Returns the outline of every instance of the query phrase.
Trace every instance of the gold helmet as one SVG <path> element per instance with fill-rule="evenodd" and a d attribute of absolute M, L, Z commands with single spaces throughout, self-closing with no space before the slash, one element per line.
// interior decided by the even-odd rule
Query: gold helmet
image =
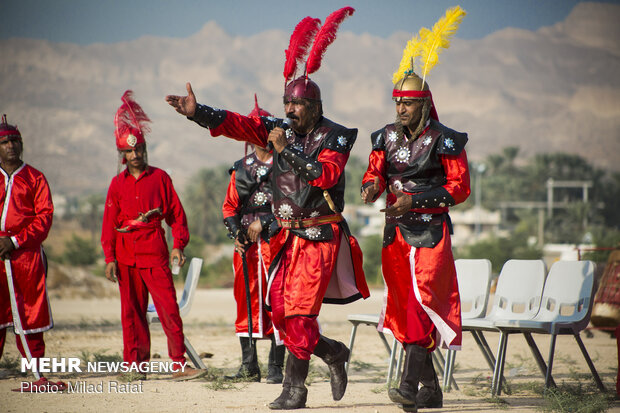
<path fill-rule="evenodd" d="M 405 73 L 405 75 L 398 80 L 394 86 L 393 95 L 393 101 L 399 101 L 405 99 L 427 99 L 431 95 L 418 92 L 429 91 L 429 87 L 427 83 L 414 72 L 410 71 Z"/>

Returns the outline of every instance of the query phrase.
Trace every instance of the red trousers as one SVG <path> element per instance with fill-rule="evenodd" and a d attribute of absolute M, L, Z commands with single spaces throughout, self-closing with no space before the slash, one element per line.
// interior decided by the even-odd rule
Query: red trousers
<path fill-rule="evenodd" d="M 312 354 L 319 340 L 320 336 L 319 327 L 316 315 L 309 316 L 301 315 L 294 315 L 285 317 L 285 294 L 284 289 L 285 281 L 292 259 L 293 248 L 291 246 L 293 236 L 290 236 L 283 248 L 284 249 L 278 269 L 274 275 L 269 292 L 270 303 L 272 310 L 272 320 L 275 327 L 279 332 L 286 348 L 299 359 L 306 360 L 310 360 Z"/>
<path fill-rule="evenodd" d="M 40 333 L 28 334 L 25 335 L 28 347 L 30 351 L 32 358 L 40 358 L 44 357 L 45 351 L 45 344 L 43 336 L 43 332 L 38 332 Z M 6 339 L 6 333 L 7 329 L 0 329 L 0 359 L 2 356 L 5 343 Z M 20 338 L 17 334 L 15 337 L 16 341 L 16 345 L 19 351 L 23 358 L 26 358 L 26 354 L 23 348 L 22 343 Z"/>
<path fill-rule="evenodd" d="M 131 267 L 118 263 L 118 275 L 117 273 L 121 302 L 121 316 L 124 346 L 123 357 L 124 361 L 138 363 L 150 360 L 150 334 L 146 315 L 148 303 L 148 294 L 150 293 L 167 339 L 169 357 L 176 362 L 185 362 L 185 351 L 182 321 L 180 315 L 171 273 L 168 267 L 141 268 Z"/>
<path fill-rule="evenodd" d="M 414 344 L 425 347 L 431 351 L 440 345 L 445 348 L 460 349 L 462 335 L 460 301 L 455 267 L 447 225 L 444 222 L 444 234 L 442 239 L 434 248 L 414 248 L 407 243 L 397 227 L 394 241 L 382 250 L 382 270 L 387 292 L 381 317 L 378 330 L 389 329 L 399 341 L 404 344 Z"/>

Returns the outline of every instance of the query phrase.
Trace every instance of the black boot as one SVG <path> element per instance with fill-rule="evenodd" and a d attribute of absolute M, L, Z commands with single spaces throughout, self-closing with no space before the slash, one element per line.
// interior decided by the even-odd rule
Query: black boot
<path fill-rule="evenodd" d="M 337 401 L 341 399 L 345 393 L 348 381 L 345 365 L 349 358 L 350 351 L 343 343 L 328 338 L 324 336 L 321 336 L 314 350 L 313 354 L 324 360 L 328 366 L 330 374 L 330 381 L 333 399 Z"/>
<path fill-rule="evenodd" d="M 406 344 L 405 349 L 406 355 L 399 388 L 393 388 L 389 389 L 388 394 L 391 400 L 395 403 L 402 404 L 405 412 L 417 412 L 416 398 L 418 391 L 418 386 L 428 352 L 424 347 L 411 344 Z"/>
<path fill-rule="evenodd" d="M 307 396 L 307 389 L 305 386 L 305 380 L 307 376 L 309 367 L 309 360 L 303 360 L 296 358 L 293 354 L 289 352 L 286 365 L 285 377 L 283 383 L 283 390 L 279 397 L 274 400 L 268 407 L 273 410 L 294 409 L 305 407 Z"/>
<path fill-rule="evenodd" d="M 420 382 L 422 386 L 418 391 L 416 398 L 416 403 L 418 408 L 441 408 L 443 405 L 443 396 L 441 388 L 432 360 L 432 354 L 428 353 L 425 361 L 425 365 L 420 378 Z"/>
<path fill-rule="evenodd" d="M 283 375 L 282 370 L 284 365 L 284 361 L 285 349 L 284 345 L 276 345 L 275 337 L 272 334 L 271 339 L 271 346 L 269 354 L 268 369 L 268 375 L 266 379 L 266 383 L 273 384 L 279 384 L 283 382 Z"/>
<path fill-rule="evenodd" d="M 253 382 L 260 382 L 261 374 L 258 364 L 256 348 L 256 340 L 252 339 L 252 346 L 250 346 L 250 341 L 249 337 L 239 337 L 242 351 L 242 363 L 237 373 L 231 376 L 225 376 L 226 379 L 231 380 L 239 380 Z"/>

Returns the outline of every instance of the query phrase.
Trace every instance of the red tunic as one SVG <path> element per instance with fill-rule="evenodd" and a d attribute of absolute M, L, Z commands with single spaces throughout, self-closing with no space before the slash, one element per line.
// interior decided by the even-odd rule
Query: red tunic
<path fill-rule="evenodd" d="M 304 254 L 296 255 L 295 262 L 288 270 L 288 275 L 284 281 L 284 311 L 286 317 L 304 315 L 318 315 L 322 302 L 345 303 L 361 297 L 367 298 L 369 293 L 362 267 L 362 253 L 356 240 L 351 236 L 340 239 L 343 234 L 338 224 L 332 224 L 334 237 L 331 241 L 316 241 L 304 239 L 295 235 L 288 229 L 283 229 L 270 240 L 272 268 L 278 263 L 274 261 L 280 254 L 289 236 L 295 238 L 294 248 L 303 250 Z M 246 117 L 233 112 L 226 111 L 225 119 L 216 127 L 210 129 L 212 136 L 222 135 L 238 140 L 246 141 L 263 147 L 267 147 L 268 131 L 260 117 Z M 317 160 L 322 164 L 322 173 L 318 178 L 308 181 L 308 185 L 324 189 L 331 188 L 338 183 L 349 157 L 349 152 L 343 153 L 326 148 L 319 153 Z M 317 260 L 322 260 L 317 267 Z"/>
<path fill-rule="evenodd" d="M 273 334 L 273 327 L 270 314 L 265 309 L 264 305 L 267 289 L 267 273 L 270 263 L 269 243 L 259 237 L 258 243 L 252 243 L 245 254 L 248 266 L 253 331 L 252 338 L 261 338 Z M 245 284 L 241 254 L 235 253 L 233 257 L 234 285 L 234 295 L 237 305 L 237 315 L 235 326 L 237 336 L 248 337 L 248 317 Z M 240 201 L 236 186 L 236 171 L 232 171 L 227 193 L 222 207 L 223 217 L 227 218 L 239 215 L 243 206 Z"/>
<path fill-rule="evenodd" d="M 0 224 L 0 235 L 10 236 L 16 248 L 11 254 L 11 259 L 4 262 L 0 270 L 0 328 L 5 328 L 13 324 L 7 279 L 7 268 L 11 271 L 15 290 L 16 300 L 23 328 L 26 333 L 36 333 L 48 330 L 53 327 L 51 312 L 47 296 L 45 277 L 46 270 L 42 250 L 42 242 L 46 239 L 52 224 L 53 206 L 50 189 L 43 173 L 24 163 L 10 177 L 0 168 L 3 178 L 0 182 L 0 208 L 1 213 Z"/>
<path fill-rule="evenodd" d="M 112 179 L 108 192 L 104 211 L 101 241 L 105 257 L 106 263 L 116 260 L 124 265 L 145 268 L 168 266 L 169 254 L 165 238 L 165 232 L 161 225 L 162 219 L 171 227 L 173 239 L 173 247 L 183 250 L 189 241 L 186 215 L 168 174 L 159 168 L 149 166 L 136 180 L 126 169 Z M 134 220 L 141 214 L 156 208 L 161 208 L 163 213 L 150 216 L 151 227 L 129 232 L 119 232 L 115 229 L 123 227 L 127 221 Z"/>
<path fill-rule="evenodd" d="M 384 246 L 382 253 L 382 270 L 386 287 L 385 299 L 378 329 L 391 331 L 399 342 L 415 344 L 434 349 L 438 345 L 448 348 L 457 349 L 461 346 L 461 329 L 460 302 L 447 222 L 443 221 L 439 229 L 439 239 L 434 246 L 420 247 L 416 248 L 408 243 L 403 236 L 401 228 L 397 227 L 393 241 Z M 438 160 L 434 166 L 432 161 L 415 166 L 421 169 L 419 175 L 428 180 L 428 174 L 424 174 L 424 167 L 440 169 L 446 183 L 440 186 L 453 198 L 455 203 L 463 202 L 470 194 L 468 167 L 466 153 L 464 149 L 457 155 L 437 154 Z M 399 162 L 392 152 L 388 158 L 385 148 L 390 145 L 374 144 L 374 148 L 369 157 L 369 165 L 361 184 L 371 183 L 378 176 L 380 190 L 375 199 L 387 188 L 388 184 L 395 185 L 394 178 L 389 178 L 389 171 L 395 170 L 388 159 Z M 410 150 L 403 152 L 402 162 L 423 156 L 428 147 L 422 140 L 427 139 L 424 135 L 427 130 L 417 140 L 406 142 Z M 430 208 L 414 208 L 409 212 L 421 214 L 421 218 L 430 220 L 448 212 L 448 205 L 435 205 Z M 390 192 L 387 196 L 387 205 L 393 204 L 397 198 Z M 403 180 L 397 184 L 404 188 L 417 186 Z"/>
<path fill-rule="evenodd" d="M 171 272 L 168 267 L 169 255 L 164 232 L 161 223 L 162 219 L 171 227 L 174 240 L 173 248 L 183 249 L 189 241 L 189 235 L 185 213 L 168 174 L 159 168 L 148 166 L 137 179 L 125 170 L 113 178 L 109 188 L 104 212 L 101 241 L 107 263 L 118 261 L 117 274 L 120 292 L 124 347 L 123 356 L 125 362 L 138 362 L 148 361 L 150 357 L 150 335 L 146 316 L 149 292 L 152 298 L 168 340 L 168 354 L 173 361 L 184 362 L 185 349 L 182 322 L 180 316 Z M 161 210 L 160 214 L 151 215 L 148 222 L 138 229 L 128 232 L 120 232 L 115 229 L 125 227 L 141 213 L 145 213 L 157 208 Z"/>

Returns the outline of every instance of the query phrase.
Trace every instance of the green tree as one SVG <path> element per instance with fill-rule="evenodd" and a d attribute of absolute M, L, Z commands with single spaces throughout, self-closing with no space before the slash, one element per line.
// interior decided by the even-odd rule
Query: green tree
<path fill-rule="evenodd" d="M 367 168 L 367 162 L 356 156 L 351 156 L 349 159 L 345 168 L 346 185 L 345 190 L 345 204 L 364 204 L 361 200 L 360 193 L 361 184 L 363 176 Z"/>
<path fill-rule="evenodd" d="M 542 258 L 542 251 L 527 243 L 527 235 L 523 233 L 516 233 L 509 237 L 494 237 L 480 241 L 464 248 L 455 254 L 455 258 L 485 258 L 491 260 L 493 272 L 498 274 L 505 262 L 511 259 L 538 259 Z"/>
<path fill-rule="evenodd" d="M 62 256 L 62 261 L 67 264 L 78 266 L 90 265 L 95 263 L 98 257 L 98 249 L 88 240 L 77 235 L 73 234 L 71 239 L 66 243 L 64 252 Z"/>
<path fill-rule="evenodd" d="M 382 286 L 383 282 L 381 266 L 382 236 L 378 235 L 372 235 L 364 237 L 360 241 L 360 246 L 363 252 L 363 267 L 367 282 L 371 286 Z"/>
<path fill-rule="evenodd" d="M 221 210 L 230 178 L 228 171 L 229 167 L 223 166 L 213 168 L 200 170 L 190 181 L 189 185 L 186 188 L 184 205 L 188 218 L 188 224 L 192 231 L 207 243 L 218 243 L 228 241 L 227 232 L 223 222 L 223 218 Z"/>

